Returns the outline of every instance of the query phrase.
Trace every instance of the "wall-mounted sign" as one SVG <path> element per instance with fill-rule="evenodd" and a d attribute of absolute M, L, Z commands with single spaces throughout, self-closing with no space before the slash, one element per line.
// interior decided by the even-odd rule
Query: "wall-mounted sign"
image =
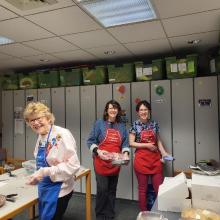
<path fill-rule="evenodd" d="M 206 106 L 211 107 L 211 99 L 199 99 L 198 102 L 199 107 L 201 107 Z"/>

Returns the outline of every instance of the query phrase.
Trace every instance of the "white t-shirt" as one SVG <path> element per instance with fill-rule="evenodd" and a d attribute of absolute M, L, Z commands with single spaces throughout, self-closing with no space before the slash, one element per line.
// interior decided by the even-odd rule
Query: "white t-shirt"
<path fill-rule="evenodd" d="M 63 182 L 60 193 L 59 192 L 59 197 L 62 197 L 70 193 L 73 189 L 74 181 L 74 177 L 75 173 L 79 170 L 80 166 L 79 160 L 77 156 L 77 150 L 76 143 L 74 138 L 69 130 L 58 126 L 53 125 L 49 138 L 48 143 L 49 151 L 46 158 L 49 167 L 43 168 L 45 172 L 50 177 L 51 181 L 56 182 L 58 181 Z M 44 147 L 47 140 L 48 135 L 44 136 L 39 135 L 34 152 L 35 159 L 37 155 L 38 148 L 40 141 Z"/>

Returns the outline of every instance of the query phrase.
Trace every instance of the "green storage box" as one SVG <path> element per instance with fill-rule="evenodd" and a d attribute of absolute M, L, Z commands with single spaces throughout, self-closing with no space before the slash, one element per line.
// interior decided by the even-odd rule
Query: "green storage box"
<path fill-rule="evenodd" d="M 38 88 L 38 77 L 37 72 L 32 72 L 28 73 L 20 73 L 18 74 L 19 82 L 19 88 L 22 89 L 34 89 Z"/>
<path fill-rule="evenodd" d="M 190 54 L 192 55 L 187 55 L 186 58 L 178 59 L 175 58 L 177 57 L 169 57 L 165 58 L 166 62 L 166 66 L 167 76 L 168 79 L 182 78 L 195 77 L 197 74 L 197 68 L 198 60 L 197 62 L 198 56 L 197 54 Z"/>
<path fill-rule="evenodd" d="M 163 61 L 162 59 L 152 60 L 152 64 L 144 64 L 144 62 L 140 61 L 139 62 L 135 62 L 136 80 L 137 81 L 157 80 L 160 80 L 164 78 L 164 74 Z"/>
<path fill-rule="evenodd" d="M 18 89 L 18 75 L 16 74 L 5 74 L 1 77 L 1 81 L 2 89 L 5 90 L 14 90 Z"/>
<path fill-rule="evenodd" d="M 108 75 L 109 83 L 117 83 L 130 82 L 134 81 L 134 75 L 135 71 L 134 64 L 132 63 L 125 63 L 127 64 L 117 65 L 108 65 Z"/>
<path fill-rule="evenodd" d="M 53 70 L 49 70 L 39 71 L 38 74 L 38 79 L 39 87 L 42 88 L 58 87 L 59 85 L 59 71 L 57 70 L 55 70 L 51 69 Z"/>
<path fill-rule="evenodd" d="M 78 86 L 82 84 L 82 72 L 80 68 L 69 68 L 67 69 L 61 69 L 60 72 L 60 85 L 63 86 Z"/>
<path fill-rule="evenodd" d="M 220 56 L 216 56 L 216 57 L 210 60 L 210 72 L 213 73 L 218 73 L 219 75 L 220 71 Z"/>
<path fill-rule="evenodd" d="M 86 85 L 95 85 L 108 83 L 107 82 L 106 67 L 104 66 L 97 66 L 95 67 L 88 67 L 82 68 L 83 74 L 83 84 Z"/>

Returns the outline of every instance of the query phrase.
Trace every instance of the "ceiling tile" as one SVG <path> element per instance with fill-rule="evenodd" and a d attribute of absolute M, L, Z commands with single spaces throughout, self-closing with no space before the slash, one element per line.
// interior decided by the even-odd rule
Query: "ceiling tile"
<path fill-rule="evenodd" d="M 189 14 L 205 11 L 216 9 L 220 8 L 220 1 L 218 0 L 213 0 L 209 1 L 205 0 L 186 0 L 182 1 L 172 0 L 165 0 L 167 1 L 161 0 L 153 0 L 153 3 L 157 10 L 158 10 L 160 17 L 161 18 L 165 18 L 172 17 Z"/>
<path fill-rule="evenodd" d="M 214 11 L 204 12 L 191 15 L 184 16 L 162 20 L 164 27 L 166 32 L 169 37 L 174 36 L 186 35 L 196 33 L 211 31 L 218 30 L 220 29 L 219 22 L 219 18 L 220 10 L 216 10 Z"/>
<path fill-rule="evenodd" d="M 98 29 L 102 28 L 99 25 L 77 6 L 72 6 L 74 7 L 70 7 L 52 11 L 42 13 L 29 16 L 25 17 L 28 19 L 50 31 L 54 33 L 59 35 L 63 35 L 72 33 L 76 33 Z"/>
<path fill-rule="evenodd" d="M 53 10 L 61 8 L 71 6 L 76 4 L 71 0 L 56 0 L 59 1 L 55 4 L 46 5 L 41 7 L 38 7 L 34 9 L 26 10 L 21 10 L 15 7 L 11 4 L 8 2 L 4 0 L 2 0 L 1 3 L 4 6 L 14 12 L 22 16 L 27 15 L 38 13 L 46 11 Z M 22 1 L 25 2 L 25 0 Z"/>
<path fill-rule="evenodd" d="M 48 54 L 40 54 L 42 55 L 33 56 L 25 57 L 22 59 L 33 62 L 40 65 L 45 65 L 57 63 L 62 62 L 64 62 L 58 58 Z M 44 60 L 49 60 L 46 62 L 42 61 Z"/>
<path fill-rule="evenodd" d="M 13 18 L 18 17 L 16 14 L 0 6 L 0 21 L 3 20 L 9 19 Z"/>
<path fill-rule="evenodd" d="M 30 22 L 25 19 L 21 18 L 16 18 L 14 19 L 8 20 L 0 22 L 0 26 L 1 34 L 2 35 L 11 39 L 17 42 L 20 42 L 25 41 L 38 39 L 51 37 L 54 35 L 50 33 L 36 25 Z"/>
<path fill-rule="evenodd" d="M 1 60 L 0 61 L 0 69 L 12 69 L 21 68 L 28 67 L 34 65 L 33 63 L 17 58 L 13 58 L 15 59 Z"/>
<path fill-rule="evenodd" d="M 124 26 L 120 26 L 108 29 L 120 42 L 124 43 L 140 41 L 148 40 L 165 38 L 165 34 L 163 30 L 162 26 L 159 21 L 150 21 L 152 22 L 147 22 L 129 25 Z"/>
<path fill-rule="evenodd" d="M 53 55 L 59 58 L 69 62 L 70 61 L 75 62 L 88 61 L 92 61 L 97 60 L 97 57 L 94 56 L 84 51 L 80 50 L 74 50 L 76 51 L 71 51 L 58 53 L 54 53 Z"/>
<path fill-rule="evenodd" d="M 171 48 L 167 39 L 162 39 L 158 40 L 146 41 L 141 42 L 131 43 L 125 44 L 125 45 L 130 51 L 136 55 L 151 55 L 158 54 L 169 53 L 171 52 Z"/>
<path fill-rule="evenodd" d="M 8 45 L 4 45 L 0 46 L 0 52 L 4 52 L 6 54 L 19 57 L 23 57 L 33 55 L 41 54 L 42 52 L 35 50 L 29 47 L 25 46 L 21 44 L 10 44 Z"/>
<path fill-rule="evenodd" d="M 12 58 L 14 57 L 4 54 L 0 53 L 0 60 L 3 60 Z"/>
<path fill-rule="evenodd" d="M 113 59 L 123 57 L 129 57 L 127 58 L 133 57 L 133 53 L 132 55 L 127 49 L 120 45 L 114 45 L 110 46 L 106 46 L 97 48 L 87 49 L 87 51 L 93 54 L 101 59 Z M 110 54 L 106 55 L 105 52 L 108 51 L 115 51 L 115 53 L 114 54 Z"/>
<path fill-rule="evenodd" d="M 43 39 L 41 40 L 31 41 L 23 43 L 24 44 L 30 46 L 30 47 L 38 49 L 47 53 L 59 52 L 64 51 L 74 50 L 79 49 L 79 48 L 64 40 L 58 37 L 54 37 L 54 38 Z"/>
<path fill-rule="evenodd" d="M 219 33 L 218 31 L 214 31 L 212 32 L 204 33 L 188 35 L 186 36 L 175 37 L 169 38 L 171 44 L 174 50 L 177 50 L 189 48 L 194 48 L 198 50 L 200 50 L 213 47 L 218 44 L 219 37 Z M 188 41 L 191 40 L 196 40 L 198 39 L 202 41 L 199 44 L 195 45 L 188 44 Z"/>
<path fill-rule="evenodd" d="M 77 45 L 81 48 L 91 48 L 98 47 L 106 45 L 111 45 L 119 43 L 109 34 L 109 33 L 104 30 L 98 30 L 94 31 L 86 32 L 83 33 L 75 34 L 64 36 L 61 37 Z"/>

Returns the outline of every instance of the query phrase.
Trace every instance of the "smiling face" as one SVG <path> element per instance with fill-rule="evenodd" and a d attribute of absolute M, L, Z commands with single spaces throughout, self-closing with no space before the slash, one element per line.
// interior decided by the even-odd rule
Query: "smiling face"
<path fill-rule="evenodd" d="M 150 116 L 150 111 L 146 106 L 142 104 L 142 106 L 141 104 L 138 112 L 139 119 L 143 122 L 147 122 Z"/>
<path fill-rule="evenodd" d="M 118 113 L 118 108 L 114 107 L 111 103 L 110 105 L 109 103 L 107 111 L 108 116 L 108 120 L 112 122 L 115 122 L 116 121 L 116 117 Z"/>
<path fill-rule="evenodd" d="M 49 131 L 51 126 L 51 122 L 50 121 L 46 116 L 42 115 L 33 115 L 33 116 L 29 118 L 29 122 L 28 122 L 30 126 L 34 132 L 40 135 L 44 135 L 48 134 Z"/>

